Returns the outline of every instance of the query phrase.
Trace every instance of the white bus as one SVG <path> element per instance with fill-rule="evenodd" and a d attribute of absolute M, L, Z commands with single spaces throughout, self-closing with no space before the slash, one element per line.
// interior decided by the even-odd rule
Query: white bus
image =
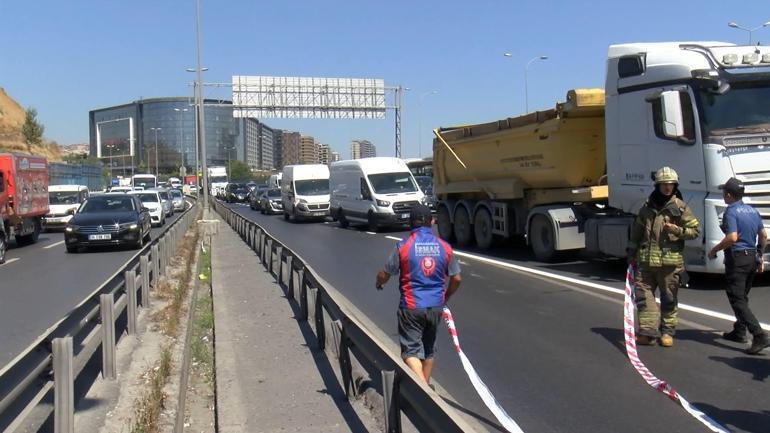
<path fill-rule="evenodd" d="M 134 188 L 141 188 L 144 190 L 146 190 L 157 187 L 157 179 L 155 175 L 149 174 L 137 174 L 132 176 L 131 181 L 131 186 Z"/>

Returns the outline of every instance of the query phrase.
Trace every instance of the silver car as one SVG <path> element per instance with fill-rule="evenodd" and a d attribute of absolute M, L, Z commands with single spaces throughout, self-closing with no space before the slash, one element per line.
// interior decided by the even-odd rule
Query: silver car
<path fill-rule="evenodd" d="M 183 211 L 186 209 L 187 203 L 184 198 L 184 196 L 180 190 L 176 189 L 172 189 L 168 191 L 171 197 L 171 198 L 174 211 Z"/>
<path fill-rule="evenodd" d="M 174 212 L 174 208 L 172 203 L 172 199 L 170 195 L 168 190 L 164 188 L 156 188 L 155 191 L 157 191 L 161 199 L 161 202 L 165 217 L 168 217 L 172 216 Z"/>

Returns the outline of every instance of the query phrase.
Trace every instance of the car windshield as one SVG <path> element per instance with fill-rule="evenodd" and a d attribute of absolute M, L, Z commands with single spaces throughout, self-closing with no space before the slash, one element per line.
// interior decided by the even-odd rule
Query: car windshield
<path fill-rule="evenodd" d="M 157 203 L 159 202 L 158 195 L 153 193 L 145 193 L 143 194 L 136 194 L 139 198 L 141 202 L 146 203 Z"/>
<path fill-rule="evenodd" d="M 169 195 L 168 192 L 164 191 L 159 191 L 158 194 L 162 200 L 167 200 L 169 199 Z"/>
<path fill-rule="evenodd" d="M 417 188 L 411 174 L 408 172 L 399 172 L 395 173 L 388 173 L 374 174 L 367 176 L 375 193 L 384 194 L 395 193 L 416 192 Z"/>
<path fill-rule="evenodd" d="M 71 192 L 57 191 L 55 192 L 49 192 L 49 201 L 50 205 L 67 205 L 78 204 L 79 202 L 78 198 L 79 194 L 78 192 Z"/>
<path fill-rule="evenodd" d="M 80 209 L 78 213 L 89 213 L 112 212 L 123 212 L 135 210 L 133 197 L 127 196 L 119 196 L 115 197 L 101 196 L 88 199 Z"/>
<path fill-rule="evenodd" d="M 173 198 L 182 198 L 183 196 L 181 192 L 177 190 L 172 190 L 170 193 Z"/>
<path fill-rule="evenodd" d="M 766 82 L 762 85 L 739 83 L 733 83 L 729 91 L 720 95 L 704 90 L 696 93 L 700 110 L 699 114 L 704 136 L 720 136 L 745 133 L 760 133 L 770 131 L 770 106 L 767 102 L 770 98 L 770 86 Z"/>
<path fill-rule="evenodd" d="M 133 186 L 138 187 L 142 187 L 146 189 L 155 187 L 155 181 L 154 179 L 146 178 L 134 178 Z"/>
<path fill-rule="evenodd" d="M 311 180 L 299 180 L 295 181 L 295 190 L 297 195 L 311 196 L 320 195 L 329 195 L 329 179 L 313 179 Z"/>
<path fill-rule="evenodd" d="M 270 197 L 280 197 L 281 195 L 281 190 L 279 189 L 272 189 L 267 191 L 267 196 Z"/>
<path fill-rule="evenodd" d="M 427 193 L 431 191 L 433 186 L 433 182 L 431 177 L 425 176 L 415 176 L 415 179 L 419 186 L 422 191 Z"/>

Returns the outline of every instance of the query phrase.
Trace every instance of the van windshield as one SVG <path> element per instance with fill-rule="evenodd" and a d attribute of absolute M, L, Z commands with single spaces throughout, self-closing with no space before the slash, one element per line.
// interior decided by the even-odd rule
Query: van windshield
<path fill-rule="evenodd" d="M 49 192 L 49 203 L 52 205 L 70 205 L 79 203 L 79 192 L 72 192 L 58 191 L 56 192 Z"/>
<path fill-rule="evenodd" d="M 372 174 L 368 176 L 369 181 L 375 193 L 382 194 L 417 192 L 417 187 L 410 173 L 408 172 L 398 172 L 396 173 L 390 173 Z"/>
<path fill-rule="evenodd" d="M 299 180 L 295 181 L 295 191 L 297 195 L 309 196 L 324 195 L 329 195 L 329 179 L 313 179 L 311 180 Z"/>

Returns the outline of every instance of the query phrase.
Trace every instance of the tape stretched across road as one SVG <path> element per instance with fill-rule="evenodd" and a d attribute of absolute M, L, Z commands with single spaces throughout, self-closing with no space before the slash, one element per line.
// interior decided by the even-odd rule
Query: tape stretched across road
<path fill-rule="evenodd" d="M 658 379 L 645 365 L 641 360 L 637 351 L 635 329 L 635 298 L 633 280 L 634 282 L 633 266 L 629 265 L 626 275 L 624 303 L 624 330 L 626 351 L 630 362 L 636 370 L 649 385 L 667 396 L 673 401 L 679 404 L 682 408 L 708 428 L 713 432 L 722 433 L 731 433 L 727 429 L 693 406 L 686 400 L 669 384 L 665 381 Z"/>
<path fill-rule="evenodd" d="M 461 349 L 458 335 L 451 311 L 445 306 L 443 312 L 443 317 L 448 327 L 449 332 L 466 373 L 471 381 L 478 394 L 488 408 L 507 431 L 511 433 L 524 433 L 517 424 L 498 403 L 486 385 L 481 379 L 472 365 Z"/>

